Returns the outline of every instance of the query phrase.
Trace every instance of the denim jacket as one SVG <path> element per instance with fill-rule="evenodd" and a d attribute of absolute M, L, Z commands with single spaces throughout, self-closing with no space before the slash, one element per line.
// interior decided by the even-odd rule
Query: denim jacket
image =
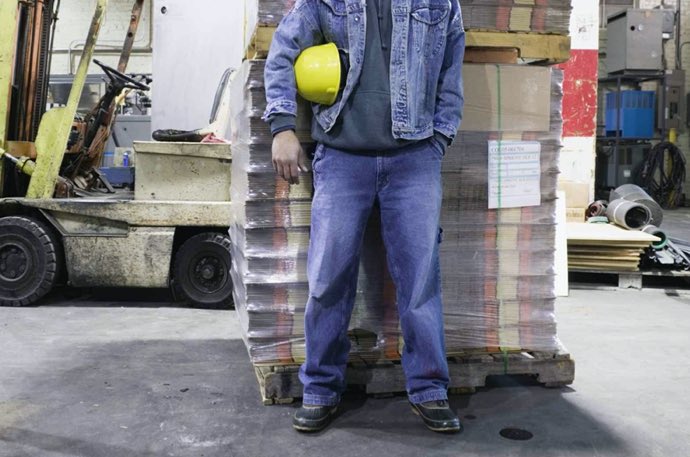
<path fill-rule="evenodd" d="M 461 73 L 465 44 L 465 34 L 458 0 L 390 0 L 392 4 L 393 28 L 390 70 L 390 78 L 393 136 L 398 139 L 419 140 L 432 136 L 436 130 L 450 139 L 454 138 L 462 118 L 463 94 Z M 349 55 L 349 69 L 344 86 L 333 106 L 313 104 L 313 109 L 316 120 L 326 132 L 331 129 L 358 80 L 362 69 L 366 32 L 366 0 L 297 0 L 295 6 L 282 20 L 274 35 L 265 68 L 265 79 L 267 106 L 263 119 L 268 120 L 276 114 L 297 114 L 294 62 L 304 48 L 332 41 Z"/>

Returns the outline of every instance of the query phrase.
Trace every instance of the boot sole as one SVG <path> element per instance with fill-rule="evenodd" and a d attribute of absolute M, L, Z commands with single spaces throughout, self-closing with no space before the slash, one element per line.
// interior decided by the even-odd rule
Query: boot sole
<path fill-rule="evenodd" d="M 444 433 L 458 433 L 461 431 L 461 427 L 435 427 L 429 424 L 423 417 L 415 407 L 411 407 L 413 413 L 421 418 L 425 426 L 430 430 L 435 432 Z"/>
<path fill-rule="evenodd" d="M 295 424 L 293 421 L 293 428 L 300 432 L 316 432 L 320 431 L 324 429 L 329 425 L 333 418 L 333 417 L 337 410 L 337 407 L 336 407 L 320 422 L 315 423 L 315 425 L 307 425 Z"/>

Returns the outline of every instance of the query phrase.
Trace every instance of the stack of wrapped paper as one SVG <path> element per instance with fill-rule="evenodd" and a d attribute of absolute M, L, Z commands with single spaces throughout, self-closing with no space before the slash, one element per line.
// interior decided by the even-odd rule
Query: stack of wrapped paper
<path fill-rule="evenodd" d="M 462 129 L 447 152 L 443 165 L 444 195 L 441 224 L 444 231 L 440 248 L 447 351 L 451 354 L 473 351 L 526 350 L 555 351 L 559 347 L 553 310 L 554 300 L 555 197 L 558 156 L 561 146 L 561 72 L 549 68 L 505 65 L 467 65 L 464 70 L 466 103 Z M 291 186 L 275 175 L 271 161 L 271 135 L 268 126 L 260 120 L 266 105 L 263 87 L 264 60 L 245 60 L 233 86 L 233 160 L 232 197 L 234 218 L 230 232 L 233 243 L 233 278 L 235 286 L 235 300 L 247 346 L 253 363 L 276 364 L 300 362 L 304 357 L 304 310 L 308 297 L 306 273 L 312 183 L 309 174 L 301 174 L 299 185 Z M 351 359 L 398 359 L 401 340 L 394 287 L 388 275 L 378 213 L 373 213 L 365 236 L 355 306 L 350 328 Z M 490 165 L 490 147 L 503 159 L 508 161 L 510 145 L 524 145 L 532 162 L 529 174 L 516 166 Z M 311 112 L 307 103 L 299 102 L 297 133 L 307 150 L 313 150 L 309 132 Z M 506 208 L 513 197 L 511 189 L 522 189 L 520 179 L 529 180 L 531 206 Z M 503 208 L 489 210 L 490 201 Z M 504 193 L 496 202 L 496 191 Z"/>

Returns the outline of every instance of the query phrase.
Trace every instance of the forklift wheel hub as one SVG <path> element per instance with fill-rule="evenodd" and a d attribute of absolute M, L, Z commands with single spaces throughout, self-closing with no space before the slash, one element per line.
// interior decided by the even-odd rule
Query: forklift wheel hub
<path fill-rule="evenodd" d="M 30 257 L 25 247 L 17 244 L 8 244 L 0 247 L 0 278 L 9 282 L 19 281 L 27 274 L 29 269 L 28 266 Z"/>

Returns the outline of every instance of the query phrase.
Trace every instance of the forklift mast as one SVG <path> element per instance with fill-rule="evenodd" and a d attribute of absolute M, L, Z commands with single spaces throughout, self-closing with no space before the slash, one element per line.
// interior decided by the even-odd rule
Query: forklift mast
<path fill-rule="evenodd" d="M 29 183 L 26 198 L 48 199 L 52 197 L 59 178 L 59 171 L 63 158 L 74 118 L 76 114 L 79 100 L 85 83 L 89 65 L 93 55 L 107 5 L 108 0 L 97 0 L 96 8 L 83 50 L 79 66 L 75 75 L 69 98 L 66 106 L 53 109 L 42 115 L 35 140 L 36 160 Z M 7 146 L 12 93 L 7 89 L 18 69 L 14 65 L 14 57 L 20 51 L 17 47 L 17 31 L 20 24 L 19 9 L 24 2 L 17 0 L 3 1 L 0 6 L 0 49 L 0 149 L 4 151 Z M 0 162 L 0 192 L 3 192 L 6 160 L 4 157 Z M 13 123 L 18 121 L 13 119 Z"/>
<path fill-rule="evenodd" d="M 0 136 L 0 145 L 5 147 L 11 154 L 35 160 L 35 148 L 32 147 L 38 131 L 40 121 L 46 109 L 52 47 L 60 0 L 33 0 L 27 1 L 5 0 L 2 6 L 3 12 L 1 21 L 3 56 L 1 60 L 3 67 L 0 77 L 0 84 L 3 88 L 0 92 L 0 101 L 3 124 L 3 132 Z M 4 186 L 10 186 L 13 194 L 23 195 L 28 181 L 26 177 L 16 173 L 8 173 L 11 169 L 0 175 L 0 195 Z M 3 178 L 6 182 L 1 186 Z M 9 190 L 3 194 L 10 194 Z"/>

